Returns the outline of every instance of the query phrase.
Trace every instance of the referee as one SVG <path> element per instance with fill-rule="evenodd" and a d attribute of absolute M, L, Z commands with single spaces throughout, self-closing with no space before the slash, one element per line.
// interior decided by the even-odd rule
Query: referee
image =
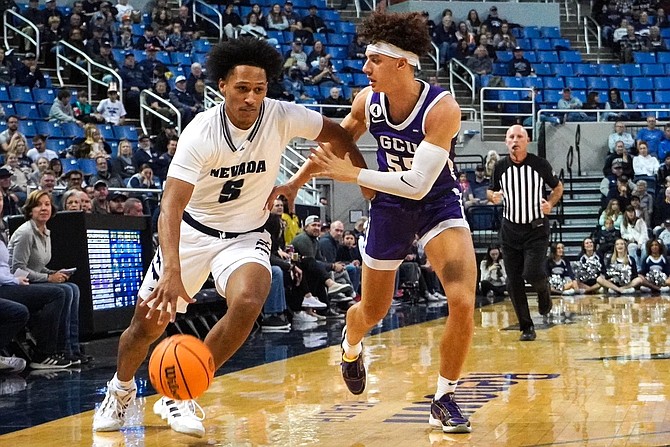
<path fill-rule="evenodd" d="M 546 274 L 544 269 L 550 230 L 547 216 L 562 196 L 564 186 L 553 173 L 551 165 L 544 159 L 527 152 L 529 138 L 525 129 L 519 125 L 514 125 L 507 130 L 505 142 L 510 156 L 501 159 L 495 166 L 492 181 L 487 192 L 488 199 L 494 204 L 503 203 L 503 219 L 500 231 L 500 236 L 507 272 L 507 288 L 519 322 L 521 332 L 520 341 L 535 341 L 536 335 L 530 313 L 525 289 L 524 280 L 528 282 L 538 294 L 539 313 L 544 316 L 549 314 L 552 304 Z M 548 197 L 544 199 L 544 193 L 547 186 L 552 189 Z"/>

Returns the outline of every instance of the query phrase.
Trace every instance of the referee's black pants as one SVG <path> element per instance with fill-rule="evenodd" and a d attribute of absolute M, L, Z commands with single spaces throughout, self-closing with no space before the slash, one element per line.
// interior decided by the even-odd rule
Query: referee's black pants
<path fill-rule="evenodd" d="M 518 319 L 521 332 L 533 327 L 525 289 L 524 280 L 528 282 L 538 294 L 538 306 L 540 315 L 546 315 L 551 311 L 552 305 L 545 267 L 549 237 L 549 228 L 548 219 L 544 218 L 544 225 L 535 228 L 530 224 L 515 224 L 504 218 L 500 230 L 500 238 L 504 261 L 507 273 L 507 288 Z"/>

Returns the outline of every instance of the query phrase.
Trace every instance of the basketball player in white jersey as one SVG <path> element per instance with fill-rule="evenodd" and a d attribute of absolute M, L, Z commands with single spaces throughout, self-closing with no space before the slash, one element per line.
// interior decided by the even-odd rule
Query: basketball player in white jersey
<path fill-rule="evenodd" d="M 379 170 L 362 169 L 332 153 L 329 145 L 313 151 L 312 160 L 321 165 L 319 174 L 378 191 L 370 206 L 370 218 L 362 250 L 363 262 L 361 301 L 348 309 L 342 344 L 342 377 L 352 394 L 362 394 L 367 382 L 361 342 L 364 336 L 389 310 L 394 290 L 395 271 L 409 251 L 416 234 L 448 297 L 449 313 L 440 344 L 440 360 L 436 391 L 431 406 L 429 424 L 447 433 L 469 433 L 472 425 L 455 401 L 455 391 L 473 337 L 476 272 L 474 246 L 461 203 L 461 194 L 453 168 L 454 149 L 460 126 L 460 109 L 453 97 L 438 86 L 432 86 L 414 78 L 419 59 L 430 47 L 430 36 L 420 13 L 392 14 L 374 13 L 363 22 L 358 31 L 369 43 L 363 70 L 371 84 L 356 96 L 350 113 L 340 124 L 357 140 L 367 129 L 378 142 L 377 158 Z"/>
<path fill-rule="evenodd" d="M 218 292 L 226 298 L 228 311 L 208 334 L 204 342 L 211 351 L 217 368 L 230 358 L 245 341 L 262 309 L 270 288 L 271 280 L 269 257 L 270 236 L 262 229 L 269 213 L 265 206 L 278 175 L 282 152 L 289 141 L 296 137 L 329 143 L 347 153 L 363 167 L 364 162 L 351 137 L 339 125 L 302 106 L 266 98 L 268 80 L 278 75 L 282 68 L 282 58 L 275 49 L 263 41 L 255 39 L 241 39 L 224 42 L 212 48 L 208 60 L 208 74 L 217 82 L 225 102 L 197 115 L 183 131 L 167 175 L 158 227 L 160 244 L 139 292 L 139 302 L 129 327 L 120 338 L 116 375 L 110 380 L 104 401 L 95 413 L 93 427 L 94 431 L 117 431 L 124 425 L 126 410 L 137 394 L 133 375 L 145 359 L 151 344 L 159 338 L 170 321 L 174 321 L 177 312 L 184 312 L 211 272 Z M 204 434 L 202 409 L 193 401 L 177 401 L 162 397 L 154 404 L 154 412 L 164 418 L 174 431 L 200 437 Z M 301 184 L 292 181 L 289 188 L 294 196 Z"/>

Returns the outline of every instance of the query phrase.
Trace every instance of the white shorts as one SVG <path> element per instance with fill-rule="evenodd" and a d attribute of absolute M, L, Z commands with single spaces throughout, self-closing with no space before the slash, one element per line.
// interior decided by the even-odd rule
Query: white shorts
<path fill-rule="evenodd" d="M 211 272 L 216 286 L 217 292 L 224 297 L 228 278 L 241 265 L 252 262 L 263 265 L 271 273 L 271 268 L 269 257 L 271 242 L 268 232 L 252 232 L 240 235 L 234 238 L 226 239 L 217 238 L 203 233 L 195 229 L 183 221 L 180 227 L 180 241 L 179 248 L 182 282 L 189 296 L 192 297 L 199 292 Z M 162 274 L 163 266 L 162 253 L 159 247 L 146 274 L 138 294 L 140 300 L 145 301 L 155 288 Z M 177 305 L 177 312 L 185 313 L 188 304 L 185 300 L 180 298 Z"/>

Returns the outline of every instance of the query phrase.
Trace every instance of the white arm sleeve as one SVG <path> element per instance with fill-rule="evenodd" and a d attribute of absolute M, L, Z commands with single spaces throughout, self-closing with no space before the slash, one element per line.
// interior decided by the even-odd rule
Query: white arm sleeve
<path fill-rule="evenodd" d="M 418 146 L 413 158 L 411 170 L 399 172 L 382 172 L 366 169 L 361 170 L 358 176 L 357 183 L 362 186 L 378 191 L 416 200 L 422 199 L 430 190 L 446 164 L 449 156 L 448 150 L 423 140 Z"/>

